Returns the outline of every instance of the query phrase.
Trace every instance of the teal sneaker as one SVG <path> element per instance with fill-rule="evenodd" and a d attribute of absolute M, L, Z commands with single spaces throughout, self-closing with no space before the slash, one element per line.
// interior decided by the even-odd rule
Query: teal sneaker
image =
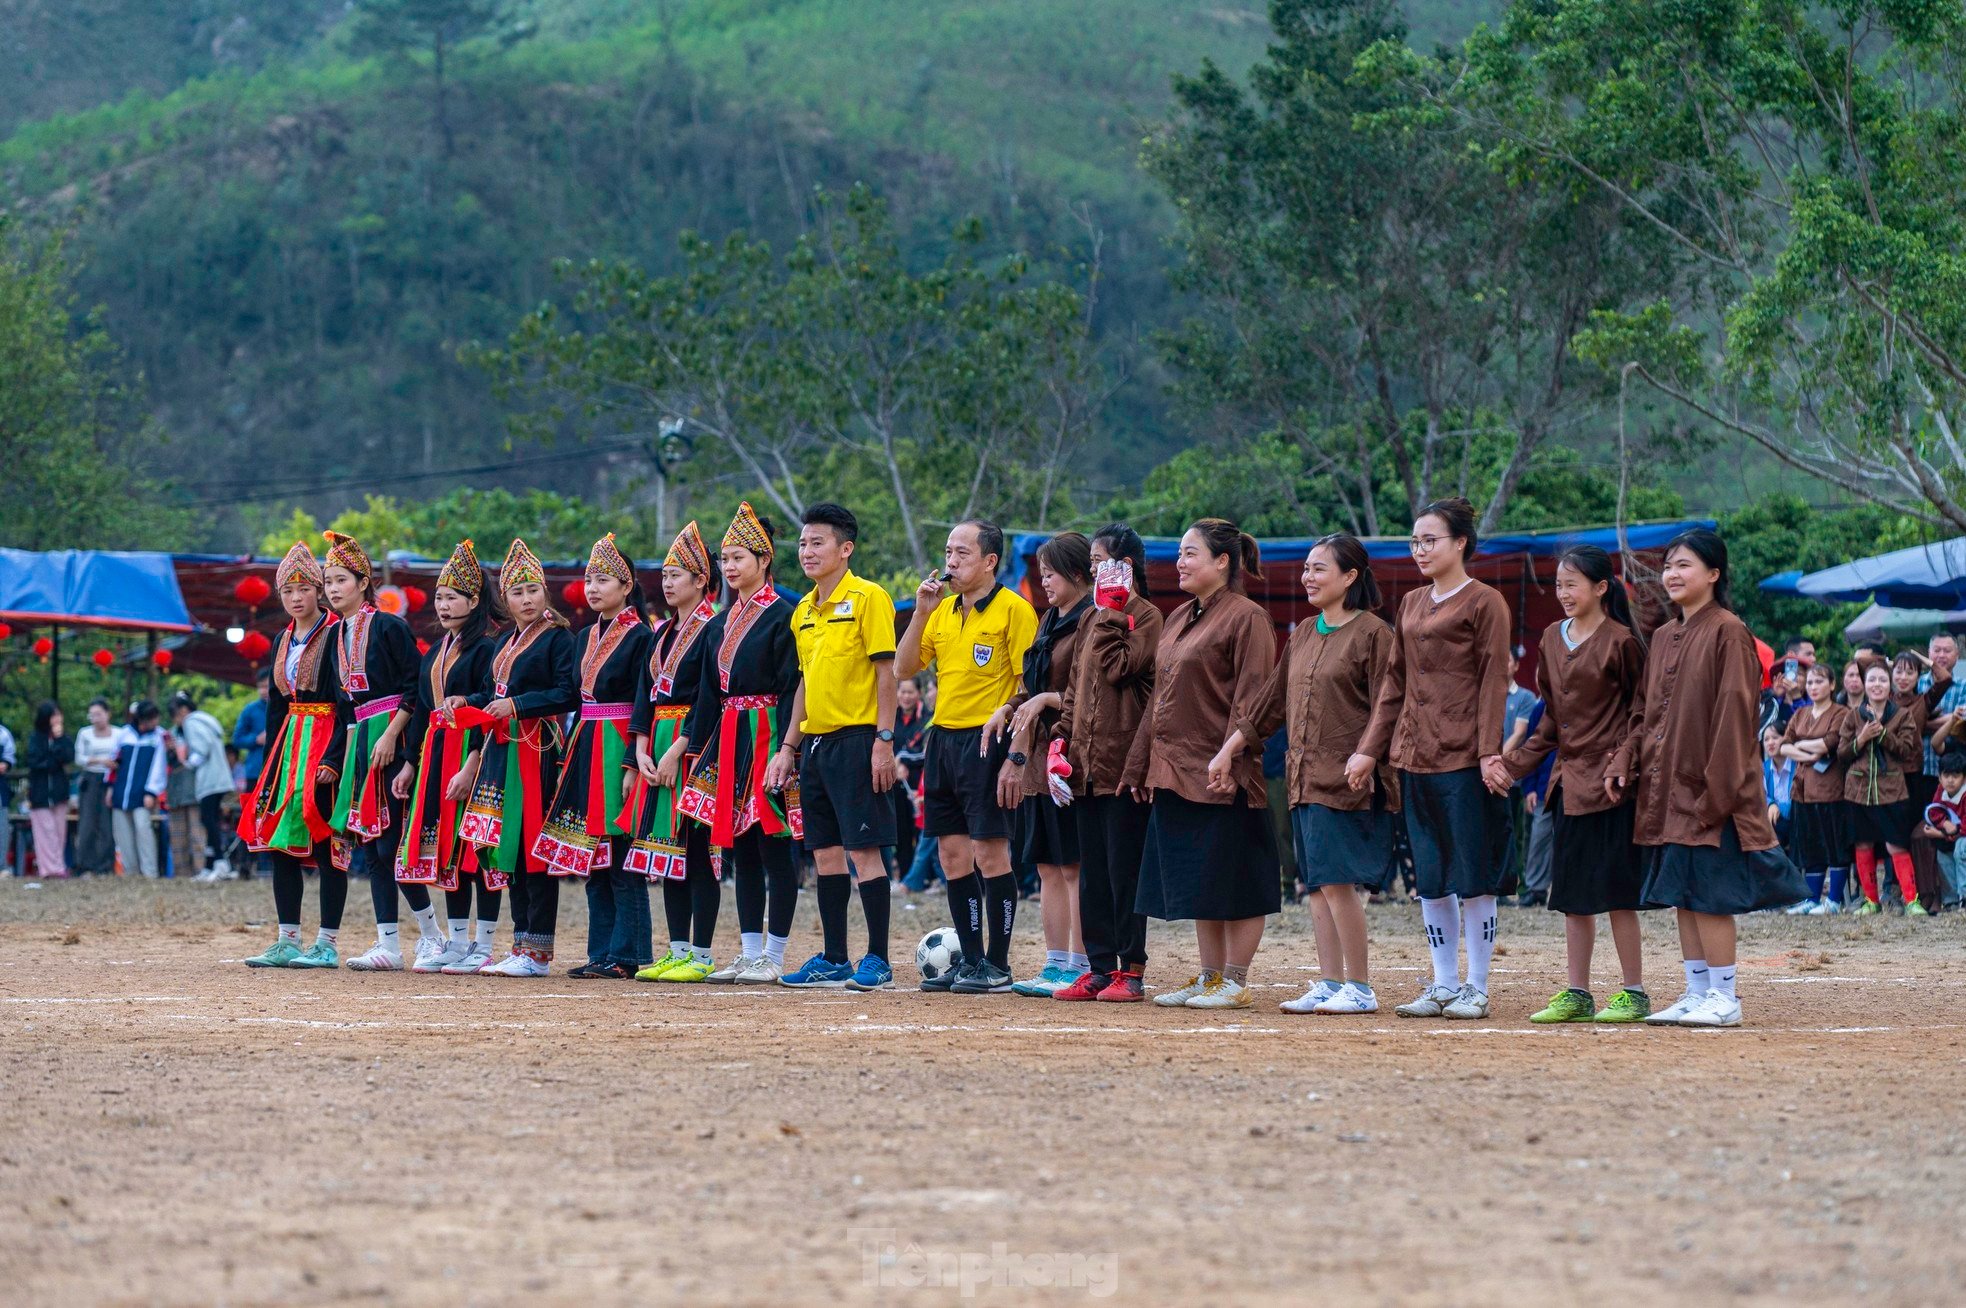
<path fill-rule="evenodd" d="M 339 960 L 336 946 L 329 942 L 317 939 L 306 951 L 297 954 L 286 966 L 294 968 L 325 969 L 339 968 Z"/>
<path fill-rule="evenodd" d="M 1047 964 L 1036 977 L 1012 984 L 1011 992 L 1028 997 L 1048 998 L 1076 982 L 1085 970 L 1057 964 Z"/>
<path fill-rule="evenodd" d="M 282 968 L 291 966 L 301 953 L 299 946 L 294 942 L 283 938 L 278 940 L 262 953 L 243 960 L 246 966 L 256 968 Z"/>
<path fill-rule="evenodd" d="M 1531 1023 L 1546 1024 L 1573 1022 L 1589 1022 L 1594 1020 L 1596 1008 L 1594 998 L 1588 991 L 1572 988 L 1566 988 L 1556 994 L 1545 1008 L 1531 1015 Z"/>

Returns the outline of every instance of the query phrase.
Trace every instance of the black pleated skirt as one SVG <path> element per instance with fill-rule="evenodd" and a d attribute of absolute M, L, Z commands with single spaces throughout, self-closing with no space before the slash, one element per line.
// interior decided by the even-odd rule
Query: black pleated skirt
<path fill-rule="evenodd" d="M 1514 878 L 1508 861 L 1510 830 L 1507 798 L 1490 793 L 1475 767 L 1444 773 L 1400 773 L 1404 823 L 1413 860 L 1417 890 L 1421 898 L 1476 897 L 1512 893 Z"/>
<path fill-rule="evenodd" d="M 1589 915 L 1645 908 L 1643 893 L 1646 860 L 1643 851 L 1633 843 L 1634 809 L 1630 800 L 1600 812 L 1572 815 L 1564 813 L 1561 786 L 1552 791 L 1549 803 L 1552 824 L 1552 876 L 1547 905 L 1551 910 L 1572 915 Z"/>
<path fill-rule="evenodd" d="M 1642 896 L 1648 906 L 1678 908 L 1714 915 L 1733 915 L 1792 905 L 1807 897 L 1805 879 L 1780 849 L 1743 852 L 1732 820 L 1722 825 L 1718 848 L 1671 844 L 1651 848 Z"/>
<path fill-rule="evenodd" d="M 1848 807 L 1844 801 L 1806 802 L 1797 800 L 1792 806 L 1788 853 L 1792 862 L 1804 869 L 1820 869 L 1849 866 L 1851 861 L 1851 843 Z"/>
<path fill-rule="evenodd" d="M 1290 811 L 1301 882 L 1308 888 L 1344 884 L 1378 887 L 1384 883 L 1394 854 L 1396 814 L 1385 810 L 1377 799 L 1371 807 L 1360 810 L 1340 810 L 1313 803 L 1294 806 Z"/>
<path fill-rule="evenodd" d="M 1167 789 L 1155 793 L 1149 818 L 1134 911 L 1165 920 L 1238 920 L 1275 914 L 1281 907 L 1280 865 L 1267 810 L 1249 807 L 1240 796 L 1228 804 L 1198 803 Z"/>
<path fill-rule="evenodd" d="M 1030 796 L 1023 800 L 1013 816 L 1018 860 L 1023 864 L 1078 865 L 1081 861 L 1078 825 L 1074 817 L 1045 796 Z"/>

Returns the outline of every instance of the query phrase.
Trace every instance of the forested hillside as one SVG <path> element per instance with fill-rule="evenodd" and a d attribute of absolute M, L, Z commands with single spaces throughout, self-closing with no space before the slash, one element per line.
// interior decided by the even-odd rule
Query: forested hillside
<path fill-rule="evenodd" d="M 1123 485 L 1180 444 L 1144 335 L 1171 320 L 1167 204 L 1137 165 L 1143 128 L 1165 112 L 1172 76 L 1211 58 L 1235 72 L 1259 57 L 1269 34 L 1263 4 L 1156 0 L 1012 0 L 926 5 L 904 0 L 548 0 L 508 4 L 459 0 L 441 53 L 426 26 L 381 24 L 326 0 L 145 4 L 130 0 L 0 0 L 12 60 L 0 74 L 1 180 L 8 207 L 32 221 L 75 222 L 80 294 L 146 380 L 175 476 L 217 544 L 251 533 L 255 506 L 296 501 L 330 509 L 382 478 L 413 494 L 438 491 L 507 456 L 502 410 L 482 374 L 456 361 L 460 343 L 503 338 L 519 313 L 553 293 L 552 259 L 626 256 L 660 272 L 676 265 L 678 232 L 745 230 L 782 245 L 810 222 L 812 190 L 866 182 L 888 199 L 910 258 L 936 260 L 962 214 L 980 215 L 989 249 L 1021 249 L 1062 275 L 1083 280 L 1097 251 L 1095 337 L 1122 377 L 1103 426 L 1124 437 L 1093 462 L 1105 487 Z M 601 476 L 576 455 L 577 425 L 500 478 L 594 491 L 642 472 L 639 456 Z M 1420 4 L 1415 42 L 1458 35 L 1494 5 Z"/>

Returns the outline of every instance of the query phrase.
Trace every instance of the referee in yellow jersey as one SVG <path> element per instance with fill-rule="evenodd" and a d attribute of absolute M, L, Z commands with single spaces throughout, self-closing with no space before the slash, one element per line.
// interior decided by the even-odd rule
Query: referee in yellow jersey
<path fill-rule="evenodd" d="M 804 822 L 803 842 L 814 857 L 824 950 L 779 981 L 787 987 L 877 990 L 893 984 L 888 952 L 890 909 L 889 882 L 881 850 L 896 843 L 895 807 L 887 795 L 895 780 L 893 723 L 896 705 L 894 608 L 882 587 L 853 575 L 849 566 L 858 534 L 856 516 L 839 504 L 821 503 L 805 511 L 798 549 L 800 563 L 813 586 L 791 617 L 802 677 L 781 749 L 767 768 L 766 787 L 783 788 L 797 771 Z M 849 857 L 856 872 L 869 934 L 868 952 L 855 967 L 848 959 L 847 911 L 854 890 L 847 876 Z"/>
<path fill-rule="evenodd" d="M 984 724 L 1018 691 L 1025 653 L 1035 637 L 1038 620 L 1030 603 L 995 579 L 1004 549 L 1003 531 L 994 524 L 971 519 L 950 530 L 945 550 L 945 577 L 928 576 L 917 589 L 914 613 L 897 646 L 895 673 L 906 678 L 933 664 L 938 684 L 936 707 L 925 740 L 924 834 L 936 838 L 963 959 L 961 967 L 921 988 L 974 994 L 1008 992 L 1012 984 L 1007 955 L 1018 895 L 1008 853 L 1012 813 L 998 804 L 996 781 L 1009 741 L 985 739 Z"/>

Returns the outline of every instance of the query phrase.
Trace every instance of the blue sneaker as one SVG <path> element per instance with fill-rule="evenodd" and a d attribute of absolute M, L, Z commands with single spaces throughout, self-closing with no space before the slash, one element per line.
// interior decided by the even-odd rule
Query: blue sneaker
<path fill-rule="evenodd" d="M 1076 982 L 1085 970 L 1058 964 L 1047 964 L 1036 977 L 1015 983 L 1011 988 L 1014 993 L 1028 997 L 1050 997 Z"/>
<path fill-rule="evenodd" d="M 821 988 L 834 989 L 843 988 L 855 973 L 851 965 L 843 962 L 834 963 L 827 960 L 822 953 L 813 956 L 794 972 L 778 977 L 779 984 L 794 988 Z"/>
<path fill-rule="evenodd" d="M 852 976 L 845 984 L 847 988 L 858 991 L 871 991 L 891 988 L 893 981 L 893 972 L 887 961 L 870 954 L 861 959 Z"/>

